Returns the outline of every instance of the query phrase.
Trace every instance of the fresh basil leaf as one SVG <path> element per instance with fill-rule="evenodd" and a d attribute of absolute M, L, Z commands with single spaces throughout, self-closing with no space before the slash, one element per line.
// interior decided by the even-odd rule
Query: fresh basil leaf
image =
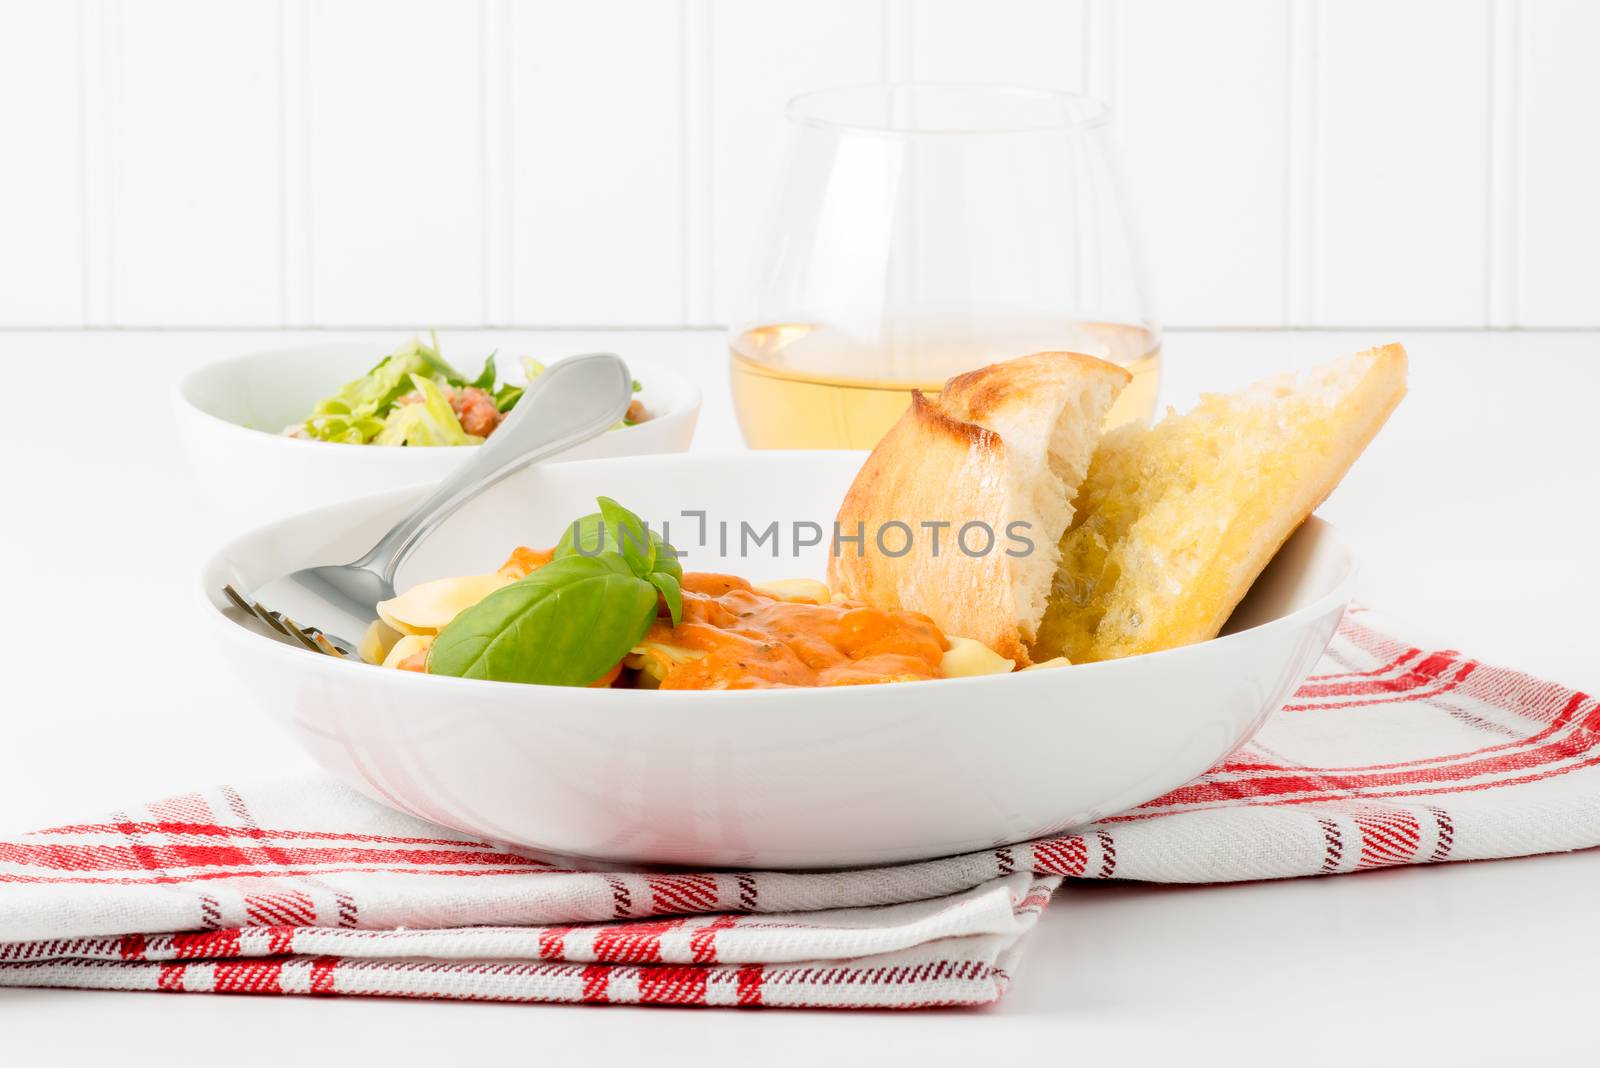
<path fill-rule="evenodd" d="M 656 545 L 656 556 L 653 566 L 652 574 L 665 574 L 676 580 L 681 580 L 683 574 L 681 565 L 678 560 L 676 550 L 652 531 L 651 536 Z"/>
<path fill-rule="evenodd" d="M 614 536 L 615 525 L 607 523 L 601 513 L 596 512 L 574 521 L 564 532 L 554 551 L 554 559 L 574 554 L 592 558 L 601 555 L 620 555 L 621 548 Z M 653 530 L 648 533 L 657 551 L 652 573 L 664 573 L 681 579 L 682 569 L 674 549 Z"/>
<path fill-rule="evenodd" d="M 495 353 L 491 352 L 486 359 L 482 369 L 477 377 L 470 385 L 486 392 L 493 392 L 497 374 L 495 359 Z"/>
<path fill-rule="evenodd" d="M 565 530 L 554 551 L 554 559 L 575 554 L 593 558 L 602 553 L 622 553 L 622 548 L 616 537 L 617 524 L 606 520 L 600 511 L 578 518 Z M 681 580 L 682 572 L 676 552 L 659 534 L 652 530 L 648 533 L 656 554 L 651 571 L 668 574 Z"/>
<path fill-rule="evenodd" d="M 597 501 L 606 526 L 618 546 L 619 550 L 636 575 L 642 578 L 648 576 L 654 568 L 657 553 L 655 541 L 650 535 L 643 521 L 634 513 L 619 504 L 612 498 L 600 496 Z"/>
<path fill-rule="evenodd" d="M 613 552 L 606 552 L 592 558 L 619 574 L 638 578 L 621 555 Z"/>
<path fill-rule="evenodd" d="M 554 551 L 554 558 L 575 554 L 590 557 L 605 553 L 621 555 L 621 548 L 616 537 L 617 525 L 607 521 L 602 512 L 594 512 L 579 518 L 566 528 Z M 660 545 L 659 536 L 652 533 L 653 540 Z"/>
<path fill-rule="evenodd" d="M 604 519 L 597 511 L 574 520 L 563 533 L 553 552 L 553 560 L 576 554 L 588 558 L 592 558 L 610 549 L 615 552 L 615 546 L 604 545 L 605 538 Z"/>
<path fill-rule="evenodd" d="M 627 572 L 620 558 L 570 556 L 547 564 L 520 581 L 496 591 L 458 615 L 439 634 L 428 655 L 429 673 L 498 681 L 586 687 L 610 670 L 641 640 L 657 613 L 657 587 Z"/>
<path fill-rule="evenodd" d="M 674 628 L 682 622 L 682 603 L 681 586 L 678 578 L 668 573 L 657 570 L 646 576 L 646 580 L 658 591 L 667 605 L 671 621 Z"/>

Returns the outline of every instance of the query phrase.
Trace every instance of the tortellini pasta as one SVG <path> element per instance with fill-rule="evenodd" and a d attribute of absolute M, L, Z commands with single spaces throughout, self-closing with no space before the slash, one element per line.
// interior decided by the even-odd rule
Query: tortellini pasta
<path fill-rule="evenodd" d="M 380 620 L 402 634 L 413 635 L 436 634 L 462 611 L 476 604 L 491 593 L 517 580 L 500 572 L 485 574 L 439 579 L 421 583 L 411 587 L 393 599 L 379 602 L 377 612 Z"/>
<path fill-rule="evenodd" d="M 435 640 L 433 635 L 404 635 L 393 646 L 381 665 L 386 668 L 398 668 L 402 663 L 418 653 L 425 652 Z"/>
<path fill-rule="evenodd" d="M 493 573 L 437 579 L 412 586 L 394 598 L 380 602 L 376 607 L 379 619 L 372 623 L 358 645 L 358 653 L 365 662 L 390 667 L 428 647 L 441 629 L 462 612 L 497 590 L 515 582 L 533 568 L 518 572 L 510 566 L 517 561 L 515 557 L 502 570 Z"/>
<path fill-rule="evenodd" d="M 372 624 L 358 646 L 361 658 L 369 663 L 395 668 L 429 649 L 440 630 L 464 610 L 550 561 L 550 551 L 520 548 L 497 572 L 433 580 L 419 584 L 377 605 L 379 620 Z M 708 655 L 700 649 L 647 638 L 629 652 L 621 665 L 636 672 L 634 686 L 657 689 L 674 666 Z M 1018 669 L 1016 663 L 975 640 L 957 635 L 947 635 L 949 647 L 940 661 L 940 672 L 947 678 L 1009 673 Z M 829 605 L 833 600 L 827 585 L 814 579 L 792 578 L 752 585 L 753 590 L 779 600 L 799 604 Z M 1023 670 L 1067 666 L 1068 660 L 1058 656 Z"/>
<path fill-rule="evenodd" d="M 823 605 L 831 604 L 831 592 L 825 584 L 817 580 L 804 578 L 790 578 L 752 584 L 752 589 L 782 601 Z"/>
<path fill-rule="evenodd" d="M 1016 666 L 1013 661 L 998 654 L 987 646 L 973 639 L 954 635 L 947 635 L 951 647 L 943 655 L 940 667 L 945 677 L 962 677 L 1013 672 Z"/>

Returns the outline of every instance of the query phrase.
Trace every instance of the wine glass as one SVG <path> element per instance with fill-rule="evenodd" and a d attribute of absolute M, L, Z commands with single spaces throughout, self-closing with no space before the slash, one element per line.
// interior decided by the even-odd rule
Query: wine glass
<path fill-rule="evenodd" d="M 790 146 L 767 236 L 741 313 L 730 329 L 732 393 L 745 441 L 757 448 L 870 448 L 907 407 L 912 389 L 935 394 L 947 377 L 999 360 L 1041 350 L 1079 351 L 1119 363 L 1134 375 L 1109 417 L 1109 426 L 1152 416 L 1159 386 L 1160 334 L 1109 132 L 1107 106 L 1089 97 L 1004 85 L 896 84 L 846 87 L 803 94 L 789 103 Z"/>

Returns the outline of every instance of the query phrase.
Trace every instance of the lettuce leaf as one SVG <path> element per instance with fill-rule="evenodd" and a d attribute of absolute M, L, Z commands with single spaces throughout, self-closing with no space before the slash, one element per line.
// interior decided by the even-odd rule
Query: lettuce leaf
<path fill-rule="evenodd" d="M 420 374 L 411 374 L 410 383 L 421 396 L 421 401 L 396 406 L 383 422 L 371 443 L 382 446 L 456 446 L 482 443 L 483 438 L 465 433 L 449 402 L 436 382 Z"/>
<path fill-rule="evenodd" d="M 489 393 L 502 414 L 512 411 L 527 387 L 547 369 L 543 363 L 533 358 L 523 358 L 524 384 L 497 384 L 496 353 L 490 353 L 476 377 L 469 381 L 441 356 L 436 334 L 427 343 L 415 337 L 373 366 L 365 375 L 342 386 L 336 393 L 318 403 L 303 424 L 305 436 L 322 441 L 356 444 L 405 445 L 448 445 L 477 443 L 483 439 L 466 434 L 438 387 L 477 388 Z M 423 403 L 399 405 L 400 398 L 422 389 Z M 631 425 L 624 419 L 611 429 Z M 635 380 L 632 387 L 637 393 L 642 386 Z M 418 382 L 428 382 L 431 393 Z"/>
<path fill-rule="evenodd" d="M 436 338 L 428 345 L 414 338 L 381 361 L 362 377 L 347 383 L 332 396 L 318 403 L 305 423 L 306 433 L 319 440 L 361 443 L 372 441 L 392 413 L 399 398 L 412 391 L 416 377 L 454 385 L 465 385 L 465 380 L 439 353 Z"/>
<path fill-rule="evenodd" d="M 384 421 L 374 416 L 356 418 L 347 413 L 329 413 L 310 417 L 305 422 L 306 430 L 316 439 L 335 443 L 362 444 L 369 442 L 383 427 Z"/>
<path fill-rule="evenodd" d="M 521 386 L 506 383 L 493 393 L 497 408 L 503 414 L 509 412 L 521 398 L 527 385 L 531 385 L 534 380 L 545 371 L 546 365 L 539 361 L 530 357 L 524 357 L 521 361 L 524 371 L 525 383 Z"/>
<path fill-rule="evenodd" d="M 485 361 L 484 365 L 477 378 L 470 383 L 471 386 L 487 392 L 493 393 L 497 374 L 495 359 L 495 353 L 491 352 Z"/>

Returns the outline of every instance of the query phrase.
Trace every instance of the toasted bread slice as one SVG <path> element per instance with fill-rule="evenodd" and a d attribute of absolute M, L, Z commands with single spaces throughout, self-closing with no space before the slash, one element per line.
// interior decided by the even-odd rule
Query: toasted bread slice
<path fill-rule="evenodd" d="M 1207 396 L 1187 415 L 1170 414 L 1153 428 L 1126 425 L 1105 435 L 1075 503 L 1075 518 L 1061 542 L 1060 562 L 1049 604 L 1031 652 L 1038 659 L 1062 654 L 1077 663 L 1161 650 L 1213 638 L 1278 548 L 1330 493 L 1403 397 L 1408 360 L 1401 345 L 1388 345 L 1300 372 L 1266 379 L 1236 394 Z"/>
<path fill-rule="evenodd" d="M 1075 353 L 1045 352 L 997 363 L 949 380 L 936 401 L 914 392 L 911 407 L 874 449 L 843 500 L 837 519 L 842 536 L 830 561 L 830 584 L 837 594 L 890 610 L 913 610 L 931 617 L 946 633 L 973 638 L 1023 666 L 1055 574 L 1058 541 L 1074 514 L 1070 503 L 1086 473 L 1107 412 L 1131 376 L 1117 365 Z"/>

